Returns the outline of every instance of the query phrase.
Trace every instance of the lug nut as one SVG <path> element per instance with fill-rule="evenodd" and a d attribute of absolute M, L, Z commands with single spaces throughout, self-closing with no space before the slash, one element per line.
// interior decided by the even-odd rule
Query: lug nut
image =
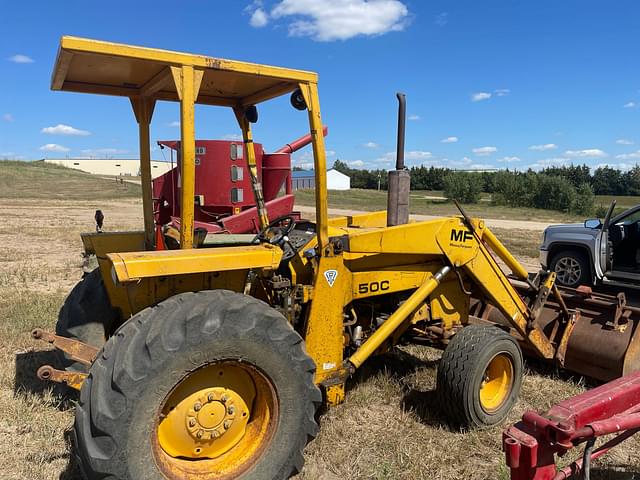
<path fill-rule="evenodd" d="M 199 430 L 196 434 L 196 436 L 198 439 L 202 438 L 202 437 L 204 433 L 204 431 L 203 430 Z"/>
<path fill-rule="evenodd" d="M 207 397 L 209 402 L 213 402 L 215 399 L 215 395 L 213 393 L 209 393 L 208 397 Z"/>
<path fill-rule="evenodd" d="M 223 425 L 225 429 L 226 430 L 230 428 L 232 422 L 230 420 L 226 420 Z"/>
<path fill-rule="evenodd" d="M 211 433 L 211 437 L 213 438 L 217 438 L 221 435 L 220 434 L 218 430 L 213 430 Z"/>
<path fill-rule="evenodd" d="M 196 421 L 195 418 L 190 418 L 188 423 L 190 427 L 194 427 L 196 425 Z"/>
<path fill-rule="evenodd" d="M 223 394 L 220 400 L 223 403 L 225 403 L 229 400 L 229 396 L 227 394 Z"/>
<path fill-rule="evenodd" d="M 202 405 L 198 402 L 196 402 L 193 407 L 193 408 L 196 412 L 199 411 L 202 407 Z"/>
<path fill-rule="evenodd" d="M 232 405 L 230 405 L 227 410 L 228 414 L 233 415 L 235 412 L 235 407 Z"/>

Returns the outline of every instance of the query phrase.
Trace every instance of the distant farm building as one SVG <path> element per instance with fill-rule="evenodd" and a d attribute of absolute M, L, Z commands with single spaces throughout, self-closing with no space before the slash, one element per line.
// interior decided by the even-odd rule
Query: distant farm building
<path fill-rule="evenodd" d="M 303 171 L 296 171 L 292 172 L 292 182 L 293 190 L 306 189 L 315 189 L 315 174 L 313 170 L 309 171 L 301 170 Z M 350 177 L 334 169 L 327 170 L 327 190 L 350 190 Z"/>
<path fill-rule="evenodd" d="M 140 176 L 140 163 L 138 159 L 96 159 L 70 158 L 68 159 L 43 159 L 44 162 L 63 166 L 97 175 L 116 176 Z M 151 173 L 153 178 L 161 175 L 173 168 L 171 162 L 161 161 L 151 161 Z"/>

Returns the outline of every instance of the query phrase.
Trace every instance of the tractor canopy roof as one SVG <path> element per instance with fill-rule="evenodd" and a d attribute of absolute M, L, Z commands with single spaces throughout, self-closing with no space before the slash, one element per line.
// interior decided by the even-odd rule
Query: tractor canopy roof
<path fill-rule="evenodd" d="M 263 65 L 158 49 L 141 47 L 68 36 L 63 36 L 61 41 L 51 81 L 51 89 L 57 90 L 131 97 L 149 97 L 159 100 L 180 101 L 174 77 L 175 68 L 187 65 L 204 72 L 196 103 L 223 106 L 252 105 L 296 90 L 301 83 L 317 83 L 317 73 Z"/>

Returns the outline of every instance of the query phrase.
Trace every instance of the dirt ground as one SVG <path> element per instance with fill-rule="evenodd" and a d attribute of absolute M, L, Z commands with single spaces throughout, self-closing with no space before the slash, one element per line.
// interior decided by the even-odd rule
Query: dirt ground
<path fill-rule="evenodd" d="M 0 480 L 49 479 L 59 478 L 68 480 L 80 478 L 70 454 L 70 432 L 75 394 L 63 388 L 53 388 L 35 378 L 35 368 L 44 363 L 55 363 L 56 359 L 43 344 L 30 339 L 29 331 L 37 326 L 52 329 L 65 296 L 81 276 L 81 243 L 78 233 L 94 229 L 93 214 L 99 207 L 104 213 L 106 230 L 138 229 L 141 225 L 141 205 L 138 200 L 100 201 L 0 199 L 0 393 Z M 307 447 L 305 468 L 298 478 L 306 480 L 325 479 L 508 479 L 508 473 L 501 451 L 501 427 L 462 434 L 445 426 L 434 398 L 435 372 L 439 352 L 428 347 L 410 346 L 375 359 L 367 364 L 352 381 L 344 404 L 321 414 L 321 434 Z M 529 408 L 541 410 L 588 387 L 584 380 L 531 362 L 527 366 L 521 396 L 508 421 L 513 423 Z M 597 464 L 592 478 L 617 480 L 640 478 L 639 442 L 636 438 Z M 527 265 L 534 266 L 535 259 L 528 257 Z"/>

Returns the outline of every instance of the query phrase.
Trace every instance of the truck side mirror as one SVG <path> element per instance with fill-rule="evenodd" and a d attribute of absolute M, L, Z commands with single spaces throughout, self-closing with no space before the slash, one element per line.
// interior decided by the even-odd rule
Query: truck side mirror
<path fill-rule="evenodd" d="M 594 229 L 595 229 L 599 228 L 602 224 L 600 220 L 601 219 L 596 218 L 594 219 L 587 219 L 584 223 L 585 228 Z"/>

